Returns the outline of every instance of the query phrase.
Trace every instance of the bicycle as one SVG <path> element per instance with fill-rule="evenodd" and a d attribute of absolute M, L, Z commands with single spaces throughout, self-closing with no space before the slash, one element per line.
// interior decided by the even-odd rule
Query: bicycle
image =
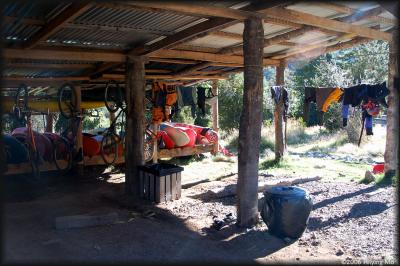
<path fill-rule="evenodd" d="M 124 117 L 126 114 L 126 103 L 123 91 L 115 81 L 111 80 L 106 84 L 104 99 L 106 108 L 112 113 L 114 113 L 118 110 L 120 110 L 116 117 L 112 120 L 110 127 L 103 132 L 103 137 L 101 143 L 101 156 L 106 165 L 113 165 L 117 160 L 120 153 L 121 155 L 125 147 L 125 124 Z M 144 157 L 146 163 L 153 158 L 153 141 L 152 132 L 147 124 L 144 136 Z M 120 134 L 116 134 L 116 128 L 121 127 Z M 116 122 L 120 116 L 121 118 L 122 122 Z"/>
<path fill-rule="evenodd" d="M 37 148 L 35 139 L 32 128 L 32 121 L 31 117 L 32 113 L 28 108 L 28 97 L 29 95 L 28 88 L 25 84 L 21 84 L 18 89 L 16 94 L 15 99 L 14 113 L 18 120 L 24 120 L 25 117 L 26 119 L 27 133 L 26 138 L 24 143 L 27 147 L 29 159 L 31 166 L 33 175 L 36 179 L 40 179 L 40 171 L 39 167 L 42 162 L 43 161 Z"/>
<path fill-rule="evenodd" d="M 80 149 L 77 151 L 75 146 L 77 137 L 78 130 L 82 121 L 82 115 L 77 109 L 77 100 L 76 93 L 75 89 L 72 84 L 66 83 L 59 88 L 58 95 L 58 104 L 60 113 L 63 117 L 68 119 L 68 124 L 69 124 L 56 140 L 54 142 L 53 157 L 56 167 L 60 172 L 65 173 L 71 169 L 73 161 L 79 161 L 83 160 L 82 155 L 82 150 Z"/>

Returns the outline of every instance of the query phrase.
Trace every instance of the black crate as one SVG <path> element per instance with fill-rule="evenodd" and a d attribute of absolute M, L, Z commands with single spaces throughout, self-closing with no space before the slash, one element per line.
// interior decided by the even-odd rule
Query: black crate
<path fill-rule="evenodd" d="M 170 201 L 178 199 L 181 197 L 181 173 L 185 168 L 172 164 L 160 163 L 159 164 L 155 164 L 143 166 L 139 166 L 140 178 L 140 196 L 145 199 L 157 203 Z"/>

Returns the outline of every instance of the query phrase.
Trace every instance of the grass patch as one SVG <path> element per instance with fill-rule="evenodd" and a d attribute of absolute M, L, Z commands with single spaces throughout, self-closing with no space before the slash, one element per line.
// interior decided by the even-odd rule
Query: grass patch
<path fill-rule="evenodd" d="M 261 136 L 260 143 L 260 147 L 259 149 L 260 153 L 264 153 L 268 150 L 274 150 L 274 142 L 272 141 L 268 138 L 264 136 Z M 231 138 L 226 146 L 227 149 L 232 152 L 237 152 L 238 150 L 238 135 L 235 136 Z"/>
<path fill-rule="evenodd" d="M 288 159 L 286 158 L 279 160 L 272 159 L 268 159 L 262 162 L 261 161 L 260 168 L 261 170 L 272 169 L 280 168 L 281 169 L 288 169 L 292 166 L 291 165 Z"/>
<path fill-rule="evenodd" d="M 343 135 L 340 135 L 340 136 L 332 141 L 321 141 L 319 142 L 315 145 L 311 147 L 308 151 L 316 152 L 327 153 L 333 152 L 337 150 L 337 148 L 347 143 L 347 137 Z"/>
<path fill-rule="evenodd" d="M 213 156 L 212 159 L 213 162 L 226 162 L 233 163 L 236 161 L 233 158 L 221 155 L 215 155 L 217 156 Z"/>
<path fill-rule="evenodd" d="M 398 178 L 395 176 L 389 177 L 385 177 L 385 174 L 378 174 L 376 175 L 375 176 L 375 184 L 379 186 L 397 186 L 398 182 Z"/>

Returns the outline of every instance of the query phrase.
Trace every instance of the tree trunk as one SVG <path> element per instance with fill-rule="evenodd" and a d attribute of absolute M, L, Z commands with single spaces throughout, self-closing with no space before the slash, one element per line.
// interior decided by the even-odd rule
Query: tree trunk
<path fill-rule="evenodd" d="M 263 43 L 264 33 L 262 20 L 258 18 L 250 18 L 245 21 L 245 25 L 243 34 L 244 74 L 244 82 L 243 105 L 242 113 L 240 119 L 238 157 L 238 182 L 237 225 L 245 227 L 250 227 L 254 225 L 258 222 L 258 174 L 259 152 L 261 132 L 262 116 L 263 90 Z"/>
<path fill-rule="evenodd" d="M 399 78 L 398 69 L 398 45 L 397 41 L 398 31 L 395 31 L 395 34 L 393 34 L 393 41 L 389 43 L 389 66 L 388 87 L 390 91 L 388 98 L 387 121 L 387 125 L 386 144 L 384 157 L 385 161 L 385 177 L 392 177 L 395 173 L 398 168 L 399 150 L 399 119 L 400 121 L 399 112 L 400 105 L 399 100 L 399 87 L 396 88 L 394 82 L 395 77 Z"/>
<path fill-rule="evenodd" d="M 130 59 L 128 58 L 126 66 L 126 86 L 125 88 L 127 104 L 126 132 L 125 145 L 125 163 L 126 167 L 125 182 L 125 192 L 135 198 L 138 198 L 140 194 L 138 165 L 139 166 L 144 164 L 144 125 L 145 121 L 144 116 L 145 104 L 144 106 L 145 92 L 145 72 L 144 61 L 142 57 L 135 57 Z"/>
<path fill-rule="evenodd" d="M 280 160 L 283 156 L 285 152 L 285 143 L 286 141 L 284 137 L 284 123 L 283 119 L 284 109 L 284 100 L 282 96 L 281 95 L 279 102 L 275 105 L 274 114 L 275 136 L 275 160 Z M 276 67 L 276 85 L 279 86 L 284 85 L 284 74 L 285 66 L 282 60 L 280 64 L 280 65 Z"/>

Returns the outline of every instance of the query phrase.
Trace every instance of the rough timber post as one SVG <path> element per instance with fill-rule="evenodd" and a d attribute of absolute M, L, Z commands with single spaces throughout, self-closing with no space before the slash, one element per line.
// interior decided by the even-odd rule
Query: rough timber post
<path fill-rule="evenodd" d="M 140 194 L 139 183 L 139 175 L 138 166 L 143 165 L 144 163 L 144 125 L 145 121 L 144 116 L 145 104 L 144 106 L 145 94 L 145 76 L 144 57 L 133 57 L 127 59 L 126 68 L 126 89 L 127 109 L 126 128 L 125 163 L 126 167 L 125 180 L 125 190 L 126 194 L 131 195 L 135 198 L 138 198 Z"/>
<path fill-rule="evenodd" d="M 254 225 L 258 222 L 258 194 L 257 190 L 258 186 L 258 176 L 259 150 L 261 133 L 262 115 L 263 91 L 263 43 L 264 33 L 262 20 L 258 18 L 247 18 L 244 23 L 243 42 L 244 66 L 244 84 L 243 107 L 240 119 L 238 157 L 238 191 L 237 214 L 237 225 L 244 227 L 250 227 Z"/>
<path fill-rule="evenodd" d="M 399 68 L 398 59 L 398 30 L 396 30 L 393 35 L 393 40 L 389 44 L 389 66 L 388 87 L 390 91 L 388 98 L 387 121 L 387 125 L 386 144 L 384 156 L 385 164 L 385 177 L 389 178 L 393 176 L 398 168 L 399 160 L 399 122 L 400 118 L 399 111 L 400 113 L 399 85 L 395 86 L 394 81 L 395 78 L 399 79 L 398 66 Z M 397 172 L 397 176 L 400 174 Z"/>
<path fill-rule="evenodd" d="M 283 122 L 284 124 L 283 118 L 284 104 L 283 97 L 280 97 L 279 103 L 275 105 L 274 115 L 275 135 L 275 160 L 279 160 L 283 157 L 285 150 L 285 143 L 283 127 Z M 276 67 L 276 84 L 277 86 L 284 85 L 284 75 L 285 65 L 283 61 L 281 61 L 280 65 Z"/>
<path fill-rule="evenodd" d="M 213 126 L 213 130 L 217 132 L 218 134 L 219 128 L 219 120 L 218 101 L 218 81 L 216 80 L 214 80 L 212 84 L 212 94 L 217 96 L 213 99 L 213 101 L 211 105 L 212 120 Z M 218 152 L 218 146 L 219 148 L 218 141 L 216 143 L 213 151 L 214 153 Z"/>

